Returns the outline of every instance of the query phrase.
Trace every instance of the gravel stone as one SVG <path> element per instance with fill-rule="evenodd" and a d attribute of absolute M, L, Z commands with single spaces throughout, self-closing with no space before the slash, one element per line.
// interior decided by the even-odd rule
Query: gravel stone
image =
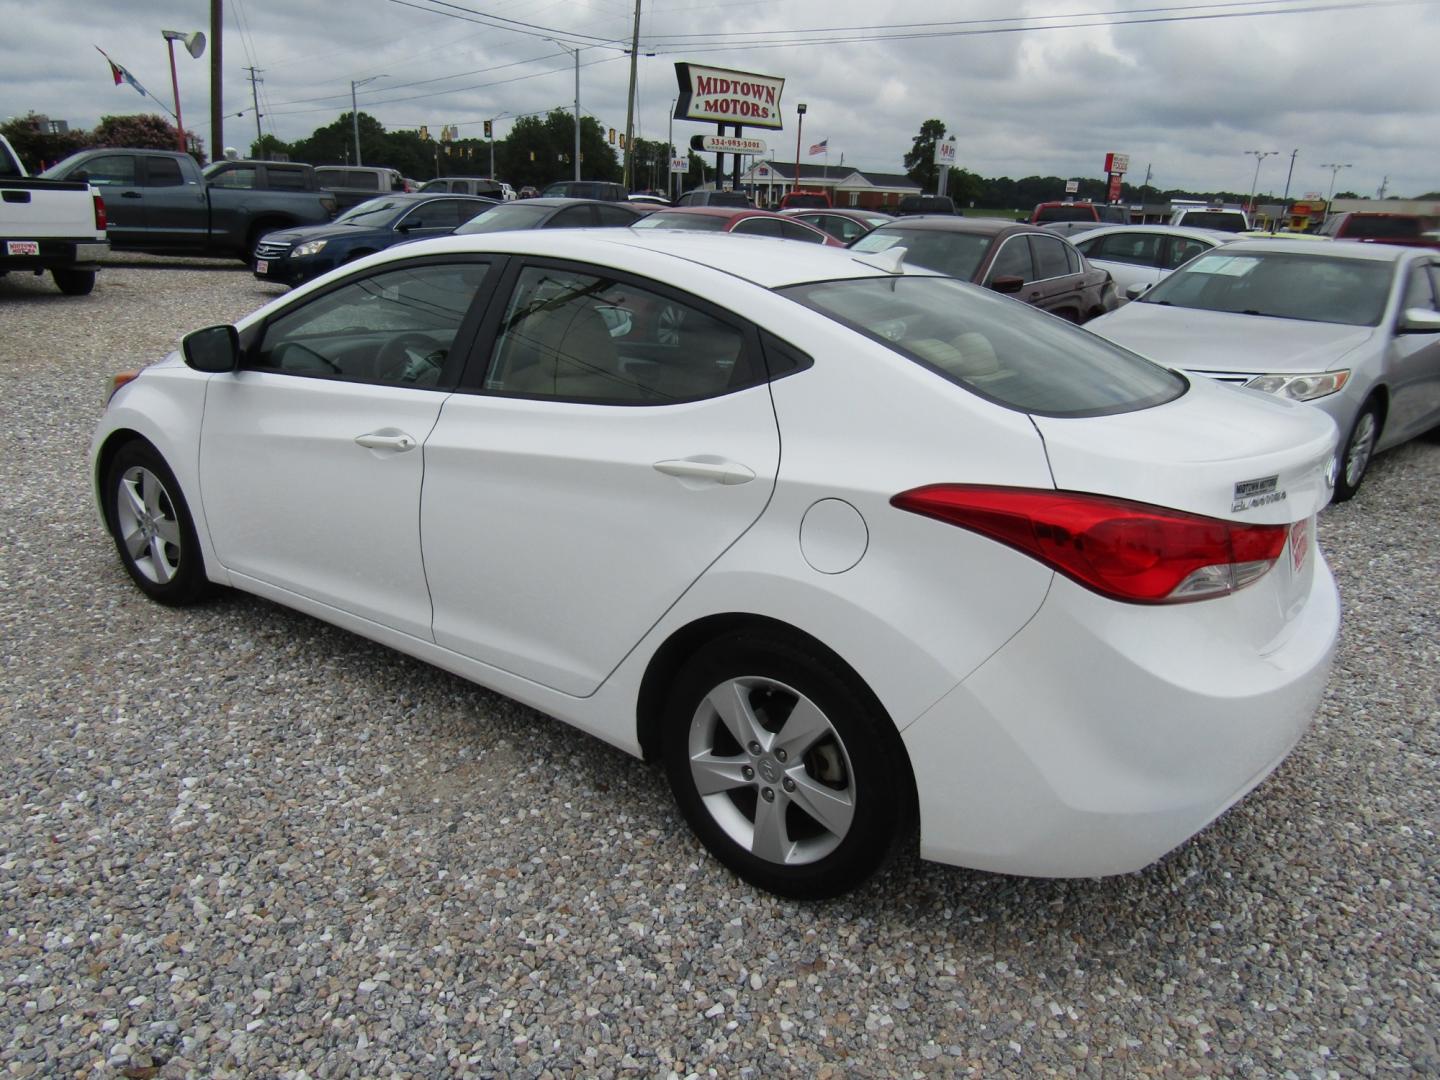
<path fill-rule="evenodd" d="M 1276 775 L 1199 836 L 1143 872 L 1111 879 L 1048 881 L 991 876 L 902 858 L 885 876 L 846 899 L 805 906 L 754 892 L 727 875 L 688 834 L 657 770 L 524 707 L 309 618 L 238 593 L 180 612 L 147 602 L 126 578 L 93 510 L 86 452 L 110 373 L 156 360 L 187 330 L 236 318 L 282 292 L 224 261 L 113 257 L 90 297 L 63 297 L 47 278 L 0 278 L 0 694 L 7 726 L 0 783 L 0 1016 L 0 1070 L 16 1076 L 209 1078 L 534 1077 L 1228 1076 L 1317 1078 L 1440 1073 L 1440 857 L 1436 843 L 1440 738 L 1440 445 L 1422 440 L 1379 457 L 1359 497 L 1321 515 L 1319 533 L 1341 585 L 1345 622 L 1334 673 L 1314 726 Z"/>

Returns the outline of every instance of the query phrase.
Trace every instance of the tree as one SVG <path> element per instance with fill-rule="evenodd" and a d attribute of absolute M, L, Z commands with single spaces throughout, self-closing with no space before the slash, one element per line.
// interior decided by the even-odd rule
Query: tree
<path fill-rule="evenodd" d="M 252 142 L 249 151 L 249 155 L 252 159 L 263 160 L 277 160 L 281 156 L 293 159 L 295 155 L 292 145 L 284 142 L 272 134 L 264 134 L 258 139 Z"/>
<path fill-rule="evenodd" d="M 574 178 L 574 114 L 568 110 L 555 109 L 544 118 L 522 117 L 515 121 L 506 140 L 497 146 L 496 159 L 498 173 L 513 186 L 531 185 L 541 189 L 556 180 Z M 581 117 L 581 178 L 589 180 L 620 180 L 622 172 L 621 166 L 598 121 L 590 117 Z"/>
<path fill-rule="evenodd" d="M 913 141 L 912 150 L 905 155 L 903 159 L 907 175 L 926 191 L 934 191 L 938 181 L 938 170 L 934 163 L 936 144 L 946 136 L 946 123 L 938 119 L 928 119 L 922 124 L 918 134 Z"/>
<path fill-rule="evenodd" d="M 51 133 L 43 123 L 43 119 L 32 111 L 23 117 L 12 118 L 0 126 L 0 131 L 10 143 L 28 170 L 37 172 L 88 146 L 88 134 L 81 131 L 70 131 L 62 133 Z"/>
<path fill-rule="evenodd" d="M 124 116 L 105 116 L 90 134 L 88 144 L 92 147 L 121 147 L 168 150 L 176 149 L 178 142 L 177 127 L 164 117 L 157 114 L 133 114 Z M 202 140 L 193 130 L 186 130 L 186 137 L 190 152 L 201 165 L 207 163 Z"/>

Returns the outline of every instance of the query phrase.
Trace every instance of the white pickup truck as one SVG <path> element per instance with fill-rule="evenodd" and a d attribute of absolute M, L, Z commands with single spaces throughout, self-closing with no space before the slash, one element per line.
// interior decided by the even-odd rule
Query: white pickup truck
<path fill-rule="evenodd" d="M 38 275 L 49 269 L 58 288 L 67 295 L 86 295 L 93 289 L 100 260 L 108 250 L 105 205 L 99 193 L 86 182 L 44 180 L 30 177 L 8 141 L 0 135 L 0 275 L 11 272 L 32 272 Z"/>

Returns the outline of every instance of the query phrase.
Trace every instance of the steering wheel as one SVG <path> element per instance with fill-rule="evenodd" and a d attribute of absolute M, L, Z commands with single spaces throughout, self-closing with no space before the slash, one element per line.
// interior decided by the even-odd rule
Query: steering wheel
<path fill-rule="evenodd" d="M 432 339 L 422 333 L 405 333 L 390 340 L 379 350 L 375 365 L 377 378 L 390 382 L 427 385 L 437 379 L 447 355 L 446 350 L 436 346 Z"/>

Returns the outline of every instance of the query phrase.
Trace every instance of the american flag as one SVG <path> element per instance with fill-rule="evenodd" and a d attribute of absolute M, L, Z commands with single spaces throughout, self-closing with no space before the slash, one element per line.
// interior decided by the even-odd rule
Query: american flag
<path fill-rule="evenodd" d="M 810 146 L 809 155 L 812 156 L 823 154 L 828 154 L 828 138 Z"/>

